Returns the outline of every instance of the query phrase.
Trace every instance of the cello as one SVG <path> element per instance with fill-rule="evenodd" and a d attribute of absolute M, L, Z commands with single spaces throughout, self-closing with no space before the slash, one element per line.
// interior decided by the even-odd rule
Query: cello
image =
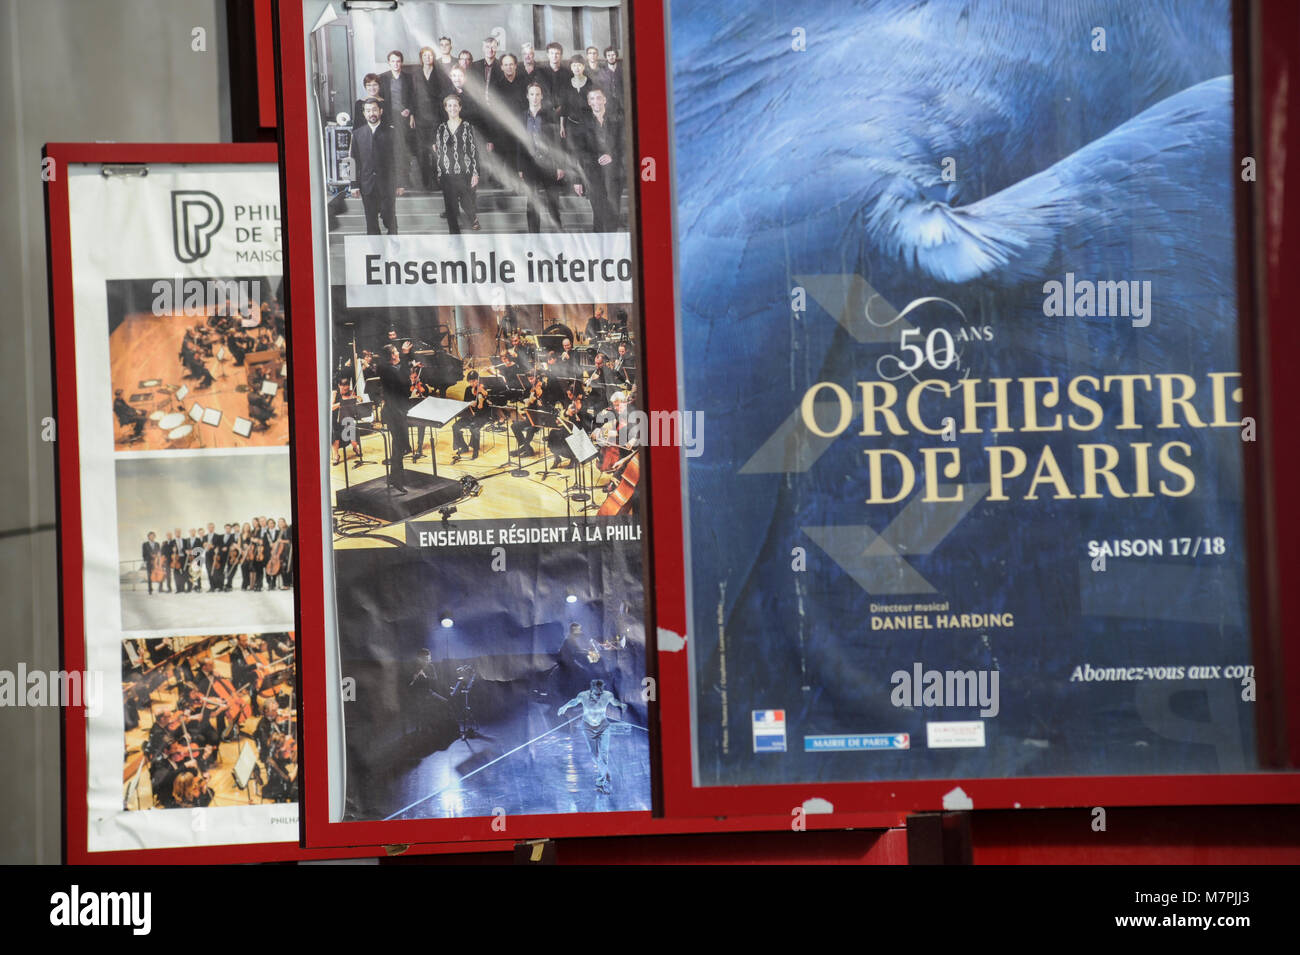
<path fill-rule="evenodd" d="M 153 555 L 150 571 L 150 580 L 154 583 L 159 583 L 164 580 L 166 573 L 164 566 L 164 560 L 161 553 Z"/>
<path fill-rule="evenodd" d="M 272 547 L 269 559 L 266 565 L 265 571 L 267 576 L 271 578 L 275 577 L 281 572 L 282 566 L 281 562 L 282 558 L 283 548 L 286 542 L 283 538 L 278 538 Z"/>
<path fill-rule="evenodd" d="M 597 516 L 614 516 L 626 514 L 630 511 L 632 499 L 640 476 L 639 457 L 637 452 L 633 451 L 619 479 L 618 485 L 609 493 L 596 512 Z"/>

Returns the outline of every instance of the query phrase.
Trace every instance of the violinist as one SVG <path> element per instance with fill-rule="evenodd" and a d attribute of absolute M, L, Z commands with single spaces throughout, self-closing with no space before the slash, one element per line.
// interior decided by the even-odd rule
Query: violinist
<path fill-rule="evenodd" d="M 519 333 L 515 332 L 511 336 L 507 353 L 519 368 L 519 373 L 526 374 L 533 368 L 533 362 L 528 350 L 523 344 Z"/>
<path fill-rule="evenodd" d="M 142 748 L 144 754 L 152 760 L 164 759 L 170 744 L 182 739 L 182 716 L 178 709 L 171 709 L 157 715 Z"/>
<path fill-rule="evenodd" d="M 206 774 L 198 774 L 187 770 L 178 773 L 174 779 L 172 787 L 172 805 L 177 808 L 198 808 L 207 807 L 212 802 L 213 794 L 208 785 L 208 779 Z"/>
<path fill-rule="evenodd" d="M 455 452 L 452 463 L 456 463 L 464 453 L 472 452 L 471 460 L 476 459 L 478 455 L 481 429 L 487 421 L 491 411 L 486 389 L 483 385 L 477 371 L 470 371 L 467 377 L 469 384 L 465 393 L 465 400 L 470 402 L 469 406 L 461 416 L 457 418 L 453 428 Z M 469 435 L 468 444 L 464 436 L 467 431 Z"/>
<path fill-rule="evenodd" d="M 526 416 L 522 414 L 512 427 L 518 445 L 517 452 L 521 458 L 534 456 L 538 453 L 531 443 L 537 428 L 530 424 Z M 529 387 L 527 395 L 521 405 L 521 412 L 540 410 L 544 399 L 544 381 L 535 370 L 529 370 L 528 375 Z"/>
<path fill-rule="evenodd" d="M 617 353 L 612 364 L 612 369 L 618 382 L 625 385 L 630 385 L 634 383 L 635 361 L 629 350 L 628 342 L 620 341 L 617 347 Z"/>
<path fill-rule="evenodd" d="M 249 522 L 244 522 L 237 545 L 239 549 L 239 558 L 237 563 L 241 570 L 241 590 L 246 591 L 250 590 L 255 546 L 252 528 Z"/>
<path fill-rule="evenodd" d="M 576 456 L 565 439 L 577 428 L 589 433 L 593 425 L 592 414 L 587 404 L 581 386 L 576 385 L 568 391 L 569 404 L 560 410 L 559 419 L 562 427 L 552 430 L 548 440 L 548 445 L 554 454 L 554 459 L 551 468 L 566 468 L 577 464 Z"/>
<path fill-rule="evenodd" d="M 362 452 L 356 433 L 357 423 L 345 410 L 344 405 L 348 406 L 349 411 L 354 410 L 358 396 L 353 393 L 351 375 L 344 373 L 339 376 L 335 390 L 331 396 L 333 465 L 337 465 L 341 462 L 340 451 L 345 429 L 345 419 L 352 419 L 350 446 L 356 457 L 353 467 L 359 467 L 362 462 Z"/>
<path fill-rule="evenodd" d="M 292 589 L 292 567 L 293 551 L 292 532 L 290 526 L 285 518 L 280 518 L 278 523 L 279 537 L 281 542 L 280 559 L 281 568 L 279 576 L 282 591 Z M 271 581 L 271 588 L 274 589 L 275 582 L 274 577 Z"/>
<path fill-rule="evenodd" d="M 262 673 L 266 666 L 255 657 L 256 648 L 251 644 L 249 634 L 239 634 L 236 639 L 237 643 L 230 653 L 231 677 L 237 690 L 246 690 L 253 696 L 261 689 Z"/>
<path fill-rule="evenodd" d="M 268 701 L 264 707 L 263 715 L 254 734 L 260 760 L 265 764 L 269 763 L 277 737 L 292 736 L 294 731 L 292 717 L 282 716 L 278 702 Z"/>
<path fill-rule="evenodd" d="M 421 361 L 411 360 L 409 366 L 409 374 L 408 378 L 410 387 L 409 401 L 412 407 L 433 393 L 433 388 L 426 377 L 428 373 Z M 412 454 L 412 461 L 417 462 L 422 458 L 424 439 L 427 426 L 420 422 L 417 426 L 417 442 Z M 431 441 L 436 443 L 436 431 Z M 431 445 L 431 454 L 433 449 Z"/>
<path fill-rule="evenodd" d="M 292 715 L 282 715 L 278 703 L 268 702 L 254 735 L 261 761 L 266 768 L 266 775 L 262 795 L 265 800 L 276 802 L 292 801 L 297 795 L 289 764 L 296 762 L 296 740 Z"/>
<path fill-rule="evenodd" d="M 172 741 L 162 758 L 153 761 L 150 768 L 150 783 L 155 798 L 163 808 L 173 808 L 177 807 L 176 796 L 173 787 L 178 776 L 186 772 L 199 776 L 203 774 L 196 759 L 190 756 L 184 743 L 180 741 Z"/>
<path fill-rule="evenodd" d="M 506 343 L 502 342 L 499 348 L 498 354 L 492 363 L 496 374 L 505 379 L 509 388 L 516 387 L 516 375 L 520 373 L 520 366 L 510 351 Z"/>
<path fill-rule="evenodd" d="M 616 375 L 606 362 L 606 355 L 602 352 L 596 352 L 594 360 L 594 367 L 583 376 L 584 392 L 588 397 L 591 410 L 593 414 L 598 415 L 608 406 L 607 396 L 611 388 L 616 382 Z"/>
<path fill-rule="evenodd" d="M 231 524 L 231 531 L 226 538 L 226 555 L 224 563 L 225 569 L 225 584 L 224 589 L 228 592 L 232 590 L 233 580 L 243 561 L 242 537 L 236 524 Z"/>
<path fill-rule="evenodd" d="M 251 529 L 251 534 L 248 544 L 245 548 L 245 562 L 248 566 L 251 584 L 249 589 L 255 591 L 261 591 L 263 583 L 263 573 L 267 555 L 265 528 L 261 517 L 254 517 Z"/>

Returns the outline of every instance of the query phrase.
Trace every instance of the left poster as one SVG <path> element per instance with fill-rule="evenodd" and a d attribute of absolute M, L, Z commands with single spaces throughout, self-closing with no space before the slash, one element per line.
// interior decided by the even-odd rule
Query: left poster
<path fill-rule="evenodd" d="M 72 318 L 60 317 L 56 260 L 55 346 L 62 364 L 70 347 L 75 361 L 75 417 L 60 409 L 61 439 L 76 446 L 61 449 L 61 516 L 65 524 L 80 516 L 78 565 L 64 533 L 65 652 L 75 662 L 73 614 L 84 619 L 84 724 L 69 722 L 69 767 L 85 756 L 84 795 L 69 772 L 69 814 L 85 809 L 85 853 L 297 842 L 298 812 L 294 598 L 295 556 L 288 448 L 288 379 L 281 267 L 278 172 L 273 162 L 184 164 L 70 164 L 55 173 L 66 177 Z M 70 575 L 80 576 L 81 607 L 69 611 Z"/>

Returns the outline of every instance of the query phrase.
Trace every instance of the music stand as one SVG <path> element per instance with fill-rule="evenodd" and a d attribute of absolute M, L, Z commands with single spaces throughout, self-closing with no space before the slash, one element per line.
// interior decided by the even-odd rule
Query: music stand
<path fill-rule="evenodd" d="M 218 377 L 222 378 L 226 377 L 226 373 L 224 369 L 225 360 L 227 356 L 227 352 L 225 347 L 221 345 L 218 349 L 214 357 L 218 365 Z"/>
<path fill-rule="evenodd" d="M 250 804 L 253 802 L 253 790 L 248 784 L 255 779 L 255 773 L 257 765 L 257 755 L 251 744 L 246 741 L 242 744 L 239 756 L 232 770 L 232 775 L 236 784 L 237 788 L 247 790 Z M 259 796 L 260 800 L 260 779 L 259 782 Z"/>
<path fill-rule="evenodd" d="M 436 452 L 437 430 L 457 417 L 469 406 L 470 402 L 430 396 L 421 400 L 407 412 L 408 423 L 412 421 L 432 427 L 434 432 L 430 456 L 433 476 L 437 477 L 436 462 Z"/>
<path fill-rule="evenodd" d="M 600 453 L 587 434 L 580 429 L 576 429 L 565 438 L 565 442 L 575 457 L 575 469 L 577 473 L 578 490 L 570 492 L 569 496 L 572 500 L 580 502 L 591 502 L 594 496 L 589 491 L 589 484 L 585 479 L 586 471 L 584 467 Z M 587 503 L 587 507 L 593 506 Z"/>
<path fill-rule="evenodd" d="M 543 480 L 549 477 L 549 459 L 550 455 L 549 436 L 555 428 L 561 427 L 556 412 L 543 409 L 528 409 L 523 412 L 531 427 L 537 429 L 536 433 L 543 433 Z"/>

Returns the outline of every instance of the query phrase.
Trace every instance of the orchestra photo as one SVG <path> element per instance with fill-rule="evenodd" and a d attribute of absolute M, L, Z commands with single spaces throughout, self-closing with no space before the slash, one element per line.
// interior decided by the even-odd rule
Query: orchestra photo
<path fill-rule="evenodd" d="M 533 5 L 442 4 L 418 6 L 395 15 L 368 10 L 364 20 L 365 49 L 354 27 L 346 30 L 346 63 L 328 41 L 313 49 L 321 76 L 353 69 L 352 90 L 330 88 L 320 102 L 334 196 L 331 232 L 372 234 L 617 232 L 627 230 L 632 105 L 623 50 L 622 9 L 603 7 L 556 7 L 554 20 L 582 17 L 581 37 L 566 25 L 558 35 L 537 34 Z M 343 16 L 322 29 L 351 25 Z"/>
<path fill-rule="evenodd" d="M 124 744 L 123 805 L 126 810 L 193 808 L 294 802 L 298 799 L 297 710 L 294 693 L 296 646 L 293 632 L 217 636 L 126 639 L 121 646 L 125 739 Z"/>
<path fill-rule="evenodd" d="M 261 278 L 179 282 L 170 279 L 109 282 L 109 317 L 114 446 L 117 451 L 288 446 L 289 421 L 285 312 L 278 298 L 280 279 Z"/>
<path fill-rule="evenodd" d="M 608 517 L 636 513 L 643 429 L 633 426 L 641 404 L 636 331 L 628 303 L 594 305 L 342 310 L 336 329 L 331 398 L 330 470 L 336 517 L 336 543 L 363 545 L 404 540 L 405 520 L 441 520 L 449 507 L 457 519 Z"/>
<path fill-rule="evenodd" d="M 286 452 L 269 451 L 235 455 L 169 455 L 144 459 L 122 455 L 116 463 L 119 576 L 123 630 L 130 632 L 209 628 L 269 628 L 292 625 L 296 555 Z M 176 488 L 188 488 L 189 498 L 177 497 Z"/>

